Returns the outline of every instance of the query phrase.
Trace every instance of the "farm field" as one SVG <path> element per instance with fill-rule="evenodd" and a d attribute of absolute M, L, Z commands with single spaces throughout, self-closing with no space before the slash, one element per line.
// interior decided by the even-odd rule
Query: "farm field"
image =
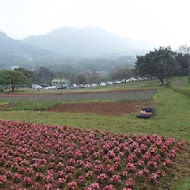
<path fill-rule="evenodd" d="M 172 145 L 175 147 L 177 142 L 181 139 L 185 142 L 184 146 L 175 159 L 175 161 L 172 167 L 167 169 L 168 173 L 165 177 L 160 177 L 156 183 L 150 181 L 142 184 L 148 184 L 147 189 L 155 189 L 155 184 L 158 190 L 159 188 L 164 189 L 190 189 L 190 168 L 189 170 L 190 146 L 189 147 L 190 139 L 190 97 L 177 93 L 167 87 L 161 87 L 156 80 L 155 82 L 150 81 L 151 89 L 156 89 L 157 91 L 152 94 L 149 99 L 143 100 L 142 98 L 137 101 L 135 105 L 141 105 L 131 113 L 113 114 L 112 115 L 101 113 L 84 112 L 76 113 L 63 112 L 45 111 L 44 110 L 59 103 L 60 106 L 60 101 L 52 103 L 50 100 L 45 103 L 36 101 L 38 105 L 37 107 L 34 101 L 29 102 L 28 105 L 32 107 L 32 109 L 21 109 L 22 105 L 27 106 L 27 102 L 19 102 L 17 109 L 11 109 L 11 107 L 0 111 L 0 118 L 6 120 L 17 120 L 27 122 L 42 124 L 42 127 L 47 124 L 65 126 L 63 125 L 77 127 L 76 131 L 80 130 L 78 128 L 85 130 L 93 130 L 92 133 L 96 135 L 96 128 L 101 132 L 104 130 L 119 134 L 124 134 L 128 135 L 132 133 L 136 134 L 138 139 L 140 134 L 150 134 L 150 136 L 154 134 L 161 136 L 165 136 L 167 139 L 172 137 L 176 139 L 176 142 Z M 157 114 L 149 120 L 141 120 L 136 118 L 136 115 L 142 105 L 139 104 L 147 104 L 157 109 Z M 107 98 L 109 99 L 97 100 L 88 100 L 84 99 L 82 102 L 77 101 L 74 103 L 98 103 L 121 103 L 125 104 L 131 102 L 131 100 L 127 101 L 122 98 L 116 100 Z M 147 82 L 143 87 L 142 83 L 134 83 L 133 89 L 150 89 Z M 131 174 L 129 178 L 133 179 L 137 185 L 138 189 L 140 189 L 141 183 L 138 178 L 134 178 Z M 122 84 L 121 90 L 131 89 L 131 86 L 125 85 Z M 124 181 L 122 181 L 122 186 L 115 188 L 116 189 L 120 189 L 124 188 Z M 7 106 L 2 101 L 0 105 L 2 107 Z M 105 186 L 100 183 L 100 190 Z M 127 187 L 135 190 L 135 187 L 131 186 Z M 70 101 L 65 102 L 61 101 L 62 105 Z M 74 128 L 67 127 L 69 129 L 74 130 Z M 40 110 L 40 106 L 44 108 Z M 73 103 L 73 99 L 72 101 L 69 103 Z M 98 175 L 92 177 L 97 177 Z M 126 140 L 127 144 L 128 140 Z"/>
<path fill-rule="evenodd" d="M 82 101 L 104 101 L 108 100 L 117 101 L 143 101 L 150 100 L 153 95 L 154 95 L 155 91 L 154 89 L 148 89 L 144 90 L 117 90 L 113 91 L 97 92 L 79 92 L 59 94 L 5 94 L 7 95 L 1 94 L 0 96 L 0 100 L 6 102 L 14 102 L 33 101 Z"/>

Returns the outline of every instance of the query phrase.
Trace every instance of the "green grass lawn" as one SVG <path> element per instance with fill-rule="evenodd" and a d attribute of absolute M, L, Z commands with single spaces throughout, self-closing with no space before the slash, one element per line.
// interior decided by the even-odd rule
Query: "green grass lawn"
<path fill-rule="evenodd" d="M 152 101 L 153 106 L 157 109 L 157 114 L 149 120 L 137 119 L 136 117 L 136 113 L 132 114 L 128 114 L 119 116 L 109 116 L 92 114 L 74 113 L 56 113 L 52 112 L 24 111 L 0 111 L 0 118 L 3 119 L 11 120 L 28 121 L 36 123 L 58 124 L 62 126 L 65 125 L 73 126 L 83 128 L 93 129 L 108 130 L 113 132 L 130 134 L 131 133 L 142 134 L 146 134 L 146 133 L 162 135 L 169 137 L 173 137 L 177 139 L 182 139 L 186 141 L 186 143 L 190 143 L 190 97 L 181 94 L 174 91 L 167 87 L 153 86 L 155 85 L 151 84 L 153 87 L 158 89 L 158 90 Z M 190 170 L 187 165 L 180 165 L 179 163 L 180 170 L 174 178 L 173 180 L 168 182 L 172 189 L 181 190 L 186 190 L 190 189 Z M 188 174 L 184 176 L 183 179 L 179 177 L 181 170 L 183 173 L 183 169 Z M 186 152 L 180 158 L 185 160 L 189 156 Z M 134 87 L 135 89 L 140 87 Z"/>
<path fill-rule="evenodd" d="M 0 106 L 2 106 L 8 104 L 7 102 L 0 102 Z"/>

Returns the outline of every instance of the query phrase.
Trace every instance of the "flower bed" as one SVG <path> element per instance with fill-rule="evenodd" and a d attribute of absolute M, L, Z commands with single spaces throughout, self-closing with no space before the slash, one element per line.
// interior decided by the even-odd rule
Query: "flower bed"
<path fill-rule="evenodd" d="M 52 189 L 77 190 L 81 189 L 88 190 L 127 190 L 143 188 L 145 189 L 157 185 L 163 176 L 167 175 L 167 170 L 171 167 L 175 160 L 176 155 L 183 145 L 182 141 L 177 142 L 172 138 L 167 139 L 156 135 L 145 135 L 137 136 L 133 134 L 129 136 L 116 134 L 106 131 L 101 132 L 89 130 L 84 130 L 67 126 L 62 127 L 27 123 L 23 123 L 15 121 L 6 121 L 0 120 L 0 189 L 16 190 L 25 189 L 48 190 Z"/>

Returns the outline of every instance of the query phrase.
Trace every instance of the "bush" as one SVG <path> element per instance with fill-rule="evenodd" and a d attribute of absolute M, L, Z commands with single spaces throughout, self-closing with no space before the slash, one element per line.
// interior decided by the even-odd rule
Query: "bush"
<path fill-rule="evenodd" d="M 178 87 L 174 85 L 173 86 L 170 82 L 168 86 L 173 90 L 177 92 L 185 95 L 190 96 L 190 88 L 182 87 Z"/>

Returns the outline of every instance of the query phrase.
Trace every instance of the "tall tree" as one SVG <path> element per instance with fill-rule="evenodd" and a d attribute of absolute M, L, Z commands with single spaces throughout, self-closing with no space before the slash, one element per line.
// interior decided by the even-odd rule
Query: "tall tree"
<path fill-rule="evenodd" d="M 4 70 L 0 72 L 0 84 L 5 85 L 10 85 L 13 92 L 15 89 L 15 87 L 22 85 L 27 84 L 28 80 L 27 79 L 23 73 L 19 71 L 10 71 Z"/>
<path fill-rule="evenodd" d="M 152 76 L 156 76 L 161 82 L 163 85 L 164 83 L 164 79 L 165 79 L 171 75 L 174 74 L 177 69 L 177 63 L 175 59 L 175 57 L 176 53 L 172 51 L 170 47 L 161 47 L 158 49 L 153 50 L 155 51 L 150 51 L 150 52 L 143 56 L 137 56 L 137 60 L 135 64 L 135 68 L 141 76 L 142 75 L 148 74 Z"/>
<path fill-rule="evenodd" d="M 23 73 L 28 80 L 29 83 L 32 83 L 32 80 L 34 75 L 34 71 L 31 71 L 24 68 L 17 68 L 19 69 L 15 69 L 15 71 L 19 71 Z"/>
<path fill-rule="evenodd" d="M 179 47 L 179 51 L 181 52 L 181 56 L 185 58 L 186 58 L 187 64 L 186 68 L 187 66 L 188 76 L 188 83 L 190 83 L 190 47 L 186 45 L 183 45 Z"/>

